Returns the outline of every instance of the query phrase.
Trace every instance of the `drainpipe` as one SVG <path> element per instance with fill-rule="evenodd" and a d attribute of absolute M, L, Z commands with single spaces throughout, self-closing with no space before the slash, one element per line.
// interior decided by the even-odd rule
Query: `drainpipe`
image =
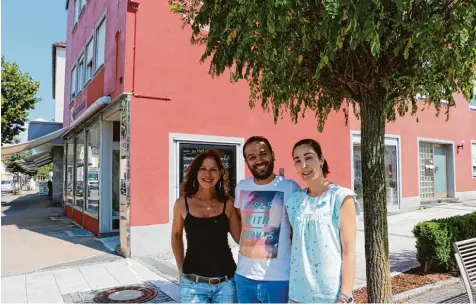
<path fill-rule="evenodd" d="M 137 27 L 137 12 L 140 5 L 140 0 L 129 0 L 129 3 L 134 11 L 134 22 L 133 53 L 132 84 L 132 96 L 134 96 L 140 98 L 151 99 L 155 100 L 170 101 L 171 99 L 167 97 L 161 97 L 153 96 L 149 95 L 137 94 L 135 90 L 135 83 L 136 55 L 136 49 L 137 43 L 136 45 Z"/>

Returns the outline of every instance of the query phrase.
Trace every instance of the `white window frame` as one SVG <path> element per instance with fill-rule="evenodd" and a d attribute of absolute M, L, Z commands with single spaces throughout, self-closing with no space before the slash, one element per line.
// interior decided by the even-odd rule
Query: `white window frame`
<path fill-rule="evenodd" d="M 95 57 L 94 63 L 95 67 L 94 71 L 97 72 L 105 63 L 106 42 L 106 17 L 104 16 L 98 24 L 95 31 L 95 35 L 94 54 L 94 59 Z M 99 48 L 98 46 L 100 42 L 99 39 L 99 28 L 104 25 L 104 42 L 103 40 L 104 48 L 103 46 L 104 53 L 102 57 L 104 62 L 100 62 L 98 59 L 99 55 L 98 50 L 99 52 Z"/>
<path fill-rule="evenodd" d="M 476 179 L 476 174 L 473 173 L 473 167 L 475 167 L 476 165 L 476 140 L 472 140 L 471 143 L 470 151 L 471 163 L 471 172 L 473 180 L 475 177 Z"/>
<path fill-rule="evenodd" d="M 475 79 L 473 88 L 471 90 L 470 98 L 469 102 L 469 106 L 470 110 L 472 110 L 476 111 L 476 81 Z M 474 104 L 471 104 L 471 102 L 474 98 L 475 102 Z"/>
<path fill-rule="evenodd" d="M 191 134 L 169 133 L 169 210 L 169 219 L 168 223 L 171 223 L 173 218 L 173 210 L 176 199 L 179 197 L 179 166 L 180 162 L 179 155 L 179 144 L 183 143 L 206 144 L 214 145 L 212 144 L 235 146 L 236 148 L 236 179 L 237 183 L 245 178 L 245 162 L 243 156 L 242 150 L 245 142 L 245 138 L 235 137 L 214 136 Z"/>
<path fill-rule="evenodd" d="M 85 52 L 85 84 L 89 82 L 89 80 L 93 77 L 94 73 L 94 67 L 93 63 L 94 53 L 94 37 L 91 37 L 88 41 L 86 45 Z M 92 47 L 91 54 L 91 58 L 88 57 L 88 47 Z M 89 69 L 89 65 L 90 67 L 90 72 Z"/>
<path fill-rule="evenodd" d="M 77 23 L 79 19 L 80 12 L 79 1 L 81 0 L 74 0 L 73 3 L 73 25 L 74 27 Z"/>
<path fill-rule="evenodd" d="M 77 91 L 77 69 L 76 65 L 74 65 L 71 70 L 70 77 L 70 103 L 72 103 L 76 97 L 78 92 Z"/>
<path fill-rule="evenodd" d="M 385 134 L 384 145 L 396 146 L 397 152 L 397 183 L 398 191 L 397 195 L 398 199 L 398 204 L 391 206 L 390 211 L 400 210 L 402 208 L 403 194 L 402 187 L 403 183 L 402 176 L 402 159 L 401 136 L 392 134 Z M 350 139 L 351 175 L 351 189 L 354 189 L 355 178 L 354 157 L 354 144 L 361 144 L 361 131 L 352 130 L 350 133 Z M 360 211 L 363 212 L 363 210 Z"/>
<path fill-rule="evenodd" d="M 84 53 L 80 55 L 77 66 L 77 83 L 78 81 L 77 87 L 78 93 L 81 92 L 84 87 L 85 82 L 84 79 L 85 68 L 84 61 Z"/>
<path fill-rule="evenodd" d="M 84 9 L 86 5 L 87 0 L 78 0 L 80 1 L 79 8 L 79 13 L 80 11 L 79 15 L 81 14 Z"/>

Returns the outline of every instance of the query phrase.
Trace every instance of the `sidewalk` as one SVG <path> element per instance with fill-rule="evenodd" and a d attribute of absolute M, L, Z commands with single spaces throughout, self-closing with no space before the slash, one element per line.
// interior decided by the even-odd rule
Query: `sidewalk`
<path fill-rule="evenodd" d="M 8 277 L 3 277 L 1 284 L 2 288 L 1 299 L 2 303 L 93 303 L 93 298 L 103 290 L 116 287 L 136 285 L 147 287 L 158 294 L 148 302 L 156 303 L 179 302 L 179 287 L 173 283 L 153 272 L 137 261 L 132 259 L 123 259 L 118 261 L 68 268 L 58 269 Z M 117 288 L 110 291 L 117 297 L 130 297 L 131 302 L 140 292 L 135 291 L 119 294 Z"/>
<path fill-rule="evenodd" d="M 469 299 L 466 292 L 465 288 L 461 282 L 453 285 L 446 286 L 442 288 L 437 288 L 423 294 L 411 298 L 406 301 L 408 303 L 469 303 Z M 473 297 L 476 297 L 476 293 L 473 293 Z"/>
<path fill-rule="evenodd" d="M 476 211 L 476 200 L 457 203 L 447 203 L 424 209 L 413 211 L 393 214 L 388 216 L 390 261 L 391 270 L 394 274 L 407 271 L 412 268 L 419 266 L 416 256 L 415 239 L 412 232 L 415 225 L 422 221 L 448 217 L 466 214 Z M 168 278 L 173 279 L 177 278 L 178 274 L 175 262 L 174 256 L 171 253 L 159 255 L 142 257 L 138 258 L 142 263 L 162 273 Z M 365 286 L 366 282 L 366 271 L 363 221 L 361 219 L 358 224 L 358 228 L 356 250 L 357 255 L 356 264 L 356 276 L 354 289 Z M 230 245 L 236 261 L 238 254 L 238 247 L 230 238 Z"/>
<path fill-rule="evenodd" d="M 2 277 L 29 273 L 42 270 L 63 267 L 69 267 L 93 263 L 113 261 L 122 258 L 107 248 L 91 234 L 79 228 L 63 216 L 63 208 L 52 206 L 51 199 L 33 192 L 27 192 L 20 196 L 2 196 L 1 237 L 2 248 L 1 253 L 1 273 Z"/>

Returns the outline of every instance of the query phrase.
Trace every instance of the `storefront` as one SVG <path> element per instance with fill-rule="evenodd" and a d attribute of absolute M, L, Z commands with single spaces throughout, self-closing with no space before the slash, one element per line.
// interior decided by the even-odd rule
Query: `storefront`
<path fill-rule="evenodd" d="M 101 112 L 86 122 L 67 134 L 67 143 L 65 149 L 65 178 L 64 182 L 65 194 L 65 214 L 78 225 L 98 236 L 102 236 L 119 232 L 119 218 L 120 208 L 121 182 L 119 174 L 120 170 L 120 121 L 109 120 L 105 118 L 105 112 Z"/>

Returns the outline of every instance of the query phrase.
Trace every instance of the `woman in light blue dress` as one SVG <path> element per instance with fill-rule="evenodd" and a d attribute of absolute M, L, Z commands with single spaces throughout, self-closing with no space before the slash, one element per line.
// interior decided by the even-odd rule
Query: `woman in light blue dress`
<path fill-rule="evenodd" d="M 291 270 L 289 288 L 289 302 L 308 303 L 353 303 L 352 291 L 355 274 L 355 263 L 356 257 L 355 250 L 357 223 L 357 217 L 360 211 L 354 192 L 331 182 L 326 179 L 329 169 L 327 162 L 324 158 L 320 145 L 312 139 L 305 139 L 296 143 L 293 149 L 293 159 L 297 172 L 307 185 L 305 189 L 295 192 L 287 199 L 285 204 L 292 230 Z"/>

